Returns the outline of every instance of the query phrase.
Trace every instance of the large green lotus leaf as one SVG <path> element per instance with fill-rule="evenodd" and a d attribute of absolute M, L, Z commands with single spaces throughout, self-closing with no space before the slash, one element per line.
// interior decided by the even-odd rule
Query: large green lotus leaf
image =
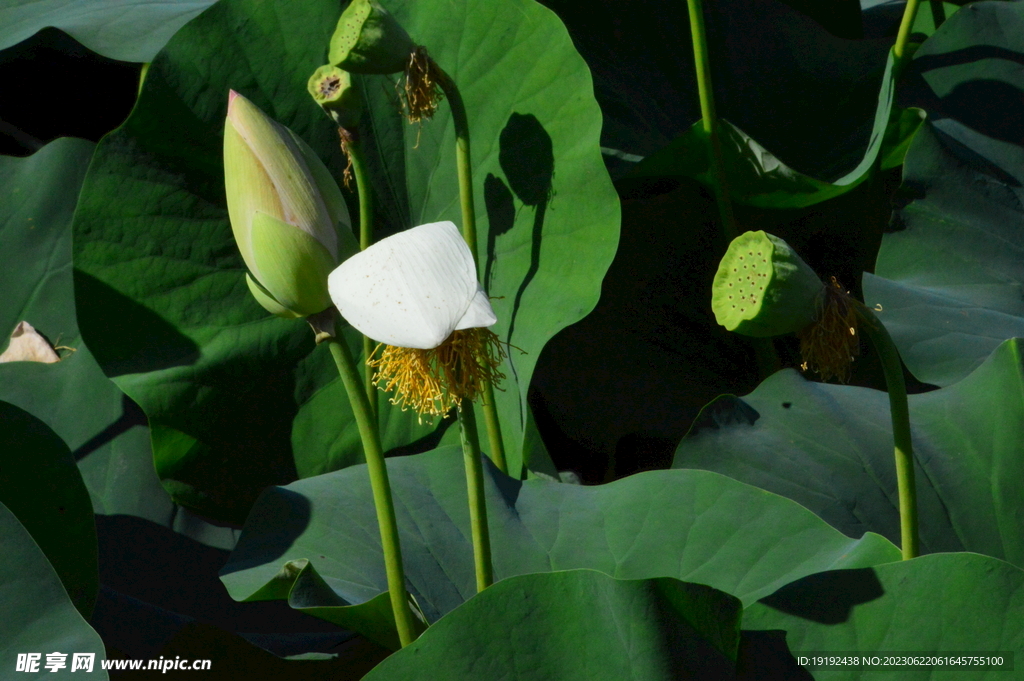
<path fill-rule="evenodd" d="M 70 673 L 73 653 L 93 653 L 95 657 L 91 678 L 107 679 L 107 673 L 100 668 L 100 661 L 105 658 L 105 648 L 99 636 L 76 609 L 57 574 L 29 532 L 4 504 L 0 502 L 0 544 L 3 548 L 0 558 L 0 592 L 3 598 L 3 616 L 0 620 L 0 666 L 13 678 L 53 678 L 53 672 L 45 668 L 47 653 L 59 652 L 66 653 L 64 674 Z M 14 673 L 19 653 L 41 653 L 36 673 Z"/>
<path fill-rule="evenodd" d="M 141 2 L 137 0 L 7 0 L 0 8 L 0 49 L 7 48 L 28 38 L 41 29 L 51 26 L 62 29 L 88 48 L 107 57 L 124 61 L 149 62 L 180 27 L 212 4 L 216 0 L 176 0 L 172 2 Z"/>
<path fill-rule="evenodd" d="M 155 426 L 154 450 L 159 472 L 176 498 L 211 515 L 240 520 L 262 487 L 303 475 L 313 475 L 361 460 L 353 421 L 326 347 L 314 350 L 311 331 L 302 324 L 268 317 L 246 291 L 242 263 L 228 225 L 223 189 L 220 139 L 228 88 L 237 89 L 304 138 L 340 177 L 345 166 L 334 129 L 305 92 L 305 78 L 320 64 L 340 8 L 326 0 L 290 5 L 287 15 L 264 3 L 239 0 L 220 3 L 177 33 L 151 67 L 135 110 L 123 126 L 99 143 L 75 221 L 76 294 L 83 331 L 105 372 L 142 406 Z M 521 470 L 526 387 L 543 343 L 560 328 L 581 318 L 593 305 L 617 240 L 618 204 L 600 159 L 597 140 L 601 121 L 586 69 L 556 17 L 536 4 L 519 0 L 433 10 L 428 2 L 388 7 L 461 85 L 473 127 L 475 187 L 480 224 L 481 258 L 499 319 L 498 334 L 518 348 L 503 369 L 508 377 L 498 397 L 507 451 L 514 471 Z M 372 159 L 388 159 L 387 169 L 376 166 L 382 215 L 405 213 L 390 229 L 459 216 L 453 137 L 446 106 L 423 128 L 403 127 L 392 104 L 384 101 L 367 128 Z M 384 416 L 385 447 L 404 447 L 434 432 L 408 412 Z M 512 186 L 505 203 L 491 211 L 482 194 L 487 176 Z M 369 94 L 381 98 L 394 91 L 387 79 L 367 80 Z M 552 192 L 573 211 L 546 210 Z M 495 32 L 493 26 L 516 26 L 515 31 Z M 452 38 L 453 24 L 467 37 Z M 477 45 L 464 55 L 458 47 Z"/>
<path fill-rule="evenodd" d="M 904 668 L 840 669 L 814 669 L 814 679 L 836 681 L 868 678 L 886 681 L 937 681 L 950 678 L 994 680 L 1012 678 L 1012 670 L 1020 665 L 1019 655 L 1024 646 L 1024 571 L 1003 561 L 971 553 L 933 555 L 864 569 L 827 572 L 802 578 L 743 611 L 743 627 L 748 630 L 785 630 L 787 644 L 794 655 L 831 651 L 884 655 L 886 651 L 910 654 L 1000 655 L 1009 660 L 1009 669 L 985 670 L 949 666 L 942 670 Z"/>
<path fill-rule="evenodd" d="M 743 399 L 727 395 L 708 405 L 676 452 L 674 467 L 712 470 L 793 499 L 814 512 L 847 535 L 858 536 L 869 530 L 899 542 L 898 500 L 888 396 L 883 392 L 859 387 L 830 385 L 806 381 L 794 370 L 778 372 Z M 1024 510 L 1024 489 L 1019 482 L 1024 459 L 1024 365 L 1021 358 L 1022 340 L 1016 339 L 1004 342 L 976 372 L 950 387 L 909 397 L 910 418 L 916 461 L 916 483 L 922 552 L 976 551 L 1024 566 L 1024 536 L 1019 523 Z"/>
<path fill-rule="evenodd" d="M 0 309 L 0 331 L 6 337 L 19 321 L 26 320 L 54 343 L 73 349 L 58 352 L 63 358 L 59 363 L 13 362 L 0 364 L 0 398 L 40 418 L 73 451 L 96 513 L 137 515 L 164 524 L 172 515 L 174 504 L 163 490 L 153 470 L 149 433 L 145 418 L 128 398 L 105 376 L 81 338 L 75 313 L 72 274 L 71 220 L 78 194 L 95 145 L 82 140 L 59 138 L 28 158 L 0 157 L 0 289 L 5 291 L 9 304 Z"/>
<path fill-rule="evenodd" d="M 687 678 L 734 678 L 739 650 L 741 605 L 737 599 L 709 587 L 670 579 L 618 580 L 590 569 L 518 576 L 495 584 L 428 629 L 418 640 L 381 663 L 366 678 L 383 680 L 443 678 L 451 681 L 477 679 L 592 681 L 631 679 L 660 680 Z"/>
<path fill-rule="evenodd" d="M 881 153 L 884 167 L 893 167 L 902 163 L 902 154 L 922 121 L 919 112 L 894 110 L 895 81 L 893 74 L 894 56 L 890 53 L 883 75 L 872 129 L 859 163 L 850 171 L 831 181 L 819 180 L 794 170 L 728 120 L 721 119 L 720 139 L 730 195 L 734 201 L 761 208 L 800 208 L 819 203 L 852 190 L 869 177 L 877 158 Z M 634 170 L 630 177 L 659 176 L 691 177 L 710 187 L 714 185 L 710 164 L 711 146 L 701 121 L 697 121 L 689 130 L 658 152 L 641 161 Z"/>
<path fill-rule="evenodd" d="M 861 5 L 864 30 L 865 35 L 888 36 L 890 40 L 895 40 L 907 4 L 905 0 L 862 0 Z M 928 2 L 919 5 L 911 33 L 911 43 L 922 36 L 929 37 L 936 31 L 936 23 L 941 24 L 959 10 L 961 6 L 950 2 Z"/>
<path fill-rule="evenodd" d="M 70 448 L 88 492 L 94 513 L 135 515 L 168 526 L 201 542 L 222 547 L 233 547 L 232 529 L 212 526 L 176 508 L 154 471 L 149 431 L 144 413 L 105 375 L 80 337 L 75 313 L 71 260 L 71 219 L 80 188 L 95 145 L 86 141 L 68 138 L 56 140 L 28 158 L 0 157 L 0 287 L 8 296 L 0 328 L 6 336 L 19 320 L 27 320 L 53 342 L 74 350 L 60 349 L 60 363 L 8 362 L 0 364 L 0 399 L 23 409 L 49 427 Z M 95 530 L 88 529 L 80 537 L 95 540 Z M 61 561 L 50 557 L 61 570 Z"/>
<path fill-rule="evenodd" d="M 1024 108 L 1019 106 L 1024 90 L 1020 61 L 1024 58 L 1024 5 L 1017 3 L 980 3 L 958 12 L 916 51 L 912 69 L 924 83 L 914 100 L 933 115 L 912 144 L 905 164 L 902 207 L 893 216 L 899 230 L 884 236 L 873 275 L 863 277 L 866 302 L 883 305 L 880 315 L 893 337 L 907 366 L 920 380 L 944 386 L 955 382 L 973 371 L 1005 339 L 1024 335 L 1024 118 Z"/>
<path fill-rule="evenodd" d="M 8 338 L 19 322 L 27 321 L 55 344 L 73 345 L 78 336 L 71 286 L 71 235 L 69 227 L 81 184 L 95 145 L 88 141 L 72 138 L 62 138 L 55 140 L 27 158 L 0 156 L 0 263 L 0 288 L 4 293 L 4 305 L 0 307 L 0 348 L 6 348 Z"/>
<path fill-rule="evenodd" d="M 40 420 L 16 406 L 0 400 L 0 461 L 0 500 L 21 522 L 47 557 L 78 610 L 87 618 L 91 615 L 99 588 L 96 528 L 89 496 L 68 446 Z"/>
<path fill-rule="evenodd" d="M 713 586 L 750 603 L 795 579 L 823 569 L 867 566 L 899 558 L 894 545 L 870 533 L 859 541 L 845 537 L 795 503 L 716 474 L 700 471 L 650 471 L 594 488 L 540 480 L 515 481 L 487 465 L 485 485 L 495 578 L 588 567 L 625 580 L 669 576 Z M 365 467 L 357 466 L 267 490 L 258 501 L 220 578 L 237 601 L 285 597 L 302 608 L 322 607 L 315 614 L 363 632 L 366 618 L 364 605 L 387 589 L 371 492 Z M 424 454 L 388 460 L 408 584 L 427 620 L 433 622 L 475 593 L 465 477 L 459 448 L 446 447 Z"/>
<path fill-rule="evenodd" d="M 921 34 L 929 38 L 937 29 L 937 24 L 941 27 L 942 23 L 959 10 L 961 6 L 948 2 L 929 2 L 927 6 L 919 6 L 912 29 L 912 34 Z"/>

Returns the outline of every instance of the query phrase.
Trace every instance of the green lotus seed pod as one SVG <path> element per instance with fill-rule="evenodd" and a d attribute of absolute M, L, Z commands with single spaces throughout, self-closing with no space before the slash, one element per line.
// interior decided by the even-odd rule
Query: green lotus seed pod
<path fill-rule="evenodd" d="M 808 326 L 815 320 L 817 298 L 825 286 L 813 270 L 781 239 L 761 231 L 744 233 L 733 240 L 721 262 L 713 283 L 712 306 L 717 321 L 728 330 L 753 337 L 768 337 L 796 332 Z"/>
<path fill-rule="evenodd" d="M 362 109 L 362 99 L 352 80 L 350 73 L 332 65 L 324 65 L 317 69 L 308 81 L 307 88 L 313 98 L 335 121 L 342 128 L 351 129 L 357 126 Z"/>
<path fill-rule="evenodd" d="M 409 35 L 376 0 L 353 0 L 342 14 L 330 42 L 329 63 L 354 73 L 382 75 L 403 72 L 415 47 Z"/>

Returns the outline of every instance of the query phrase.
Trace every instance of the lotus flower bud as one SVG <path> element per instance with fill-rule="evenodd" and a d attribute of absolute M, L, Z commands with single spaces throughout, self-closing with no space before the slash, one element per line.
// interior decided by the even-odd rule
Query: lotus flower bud
<path fill-rule="evenodd" d="M 338 263 L 358 251 L 351 229 L 350 218 L 339 188 L 327 169 L 313 151 L 295 134 L 270 118 L 246 98 L 232 91 L 230 95 L 224 139 L 225 184 L 229 216 L 236 243 L 248 268 L 247 283 L 252 293 L 264 308 L 276 315 L 295 318 L 320 312 L 331 305 L 327 284 L 328 276 Z"/>
<path fill-rule="evenodd" d="M 329 57 L 330 63 L 353 73 L 385 75 L 404 71 L 409 60 L 416 47 L 409 35 L 376 0 L 353 0 L 342 14 L 330 42 Z"/>
<path fill-rule="evenodd" d="M 308 91 L 316 102 L 332 117 L 339 127 L 352 130 L 358 123 L 363 104 L 362 98 L 354 84 L 350 73 L 330 64 L 319 67 L 310 78 L 307 85 Z"/>
<path fill-rule="evenodd" d="M 825 286 L 815 272 L 781 239 L 761 231 L 744 233 L 733 240 L 721 262 L 713 282 L 712 307 L 718 322 L 727 329 L 747 336 L 766 337 L 798 332 L 816 320 L 817 304 Z"/>

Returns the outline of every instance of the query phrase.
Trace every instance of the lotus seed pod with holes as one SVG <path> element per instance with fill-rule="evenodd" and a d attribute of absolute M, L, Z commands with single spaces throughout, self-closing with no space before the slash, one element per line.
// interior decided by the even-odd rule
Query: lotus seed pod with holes
<path fill-rule="evenodd" d="M 416 46 L 408 34 L 382 6 L 374 0 L 353 0 L 342 14 L 330 42 L 329 63 L 354 73 L 383 75 L 403 72 Z"/>
<path fill-rule="evenodd" d="M 712 306 L 717 321 L 728 330 L 753 337 L 768 337 L 797 332 L 813 322 L 816 311 L 816 299 L 825 286 L 813 270 L 781 239 L 761 231 L 744 233 L 733 240 L 721 262 L 713 283 Z"/>
<path fill-rule="evenodd" d="M 362 111 L 362 99 L 352 80 L 351 74 L 337 67 L 328 64 L 317 69 L 308 81 L 307 88 L 313 98 L 335 121 L 341 128 L 352 129 L 357 125 Z"/>

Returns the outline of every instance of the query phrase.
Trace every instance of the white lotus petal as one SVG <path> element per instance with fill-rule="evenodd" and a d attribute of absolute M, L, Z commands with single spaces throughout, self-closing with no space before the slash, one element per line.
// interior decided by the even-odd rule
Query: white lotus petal
<path fill-rule="evenodd" d="M 480 326 L 493 324 L 497 319 L 484 313 L 482 305 L 490 306 L 480 291 L 472 256 L 456 226 L 450 222 L 437 222 L 416 227 L 387 238 L 348 259 L 331 273 L 328 283 L 331 298 L 347 321 L 369 338 L 395 346 L 424 349 L 436 348 L 455 330 L 467 319 L 484 322 Z"/>
<path fill-rule="evenodd" d="M 497 319 L 489 302 L 489 298 L 483 288 L 478 284 L 477 291 L 470 304 L 466 312 L 458 323 L 455 328 L 457 330 L 482 327 L 488 327 L 496 323 Z"/>

